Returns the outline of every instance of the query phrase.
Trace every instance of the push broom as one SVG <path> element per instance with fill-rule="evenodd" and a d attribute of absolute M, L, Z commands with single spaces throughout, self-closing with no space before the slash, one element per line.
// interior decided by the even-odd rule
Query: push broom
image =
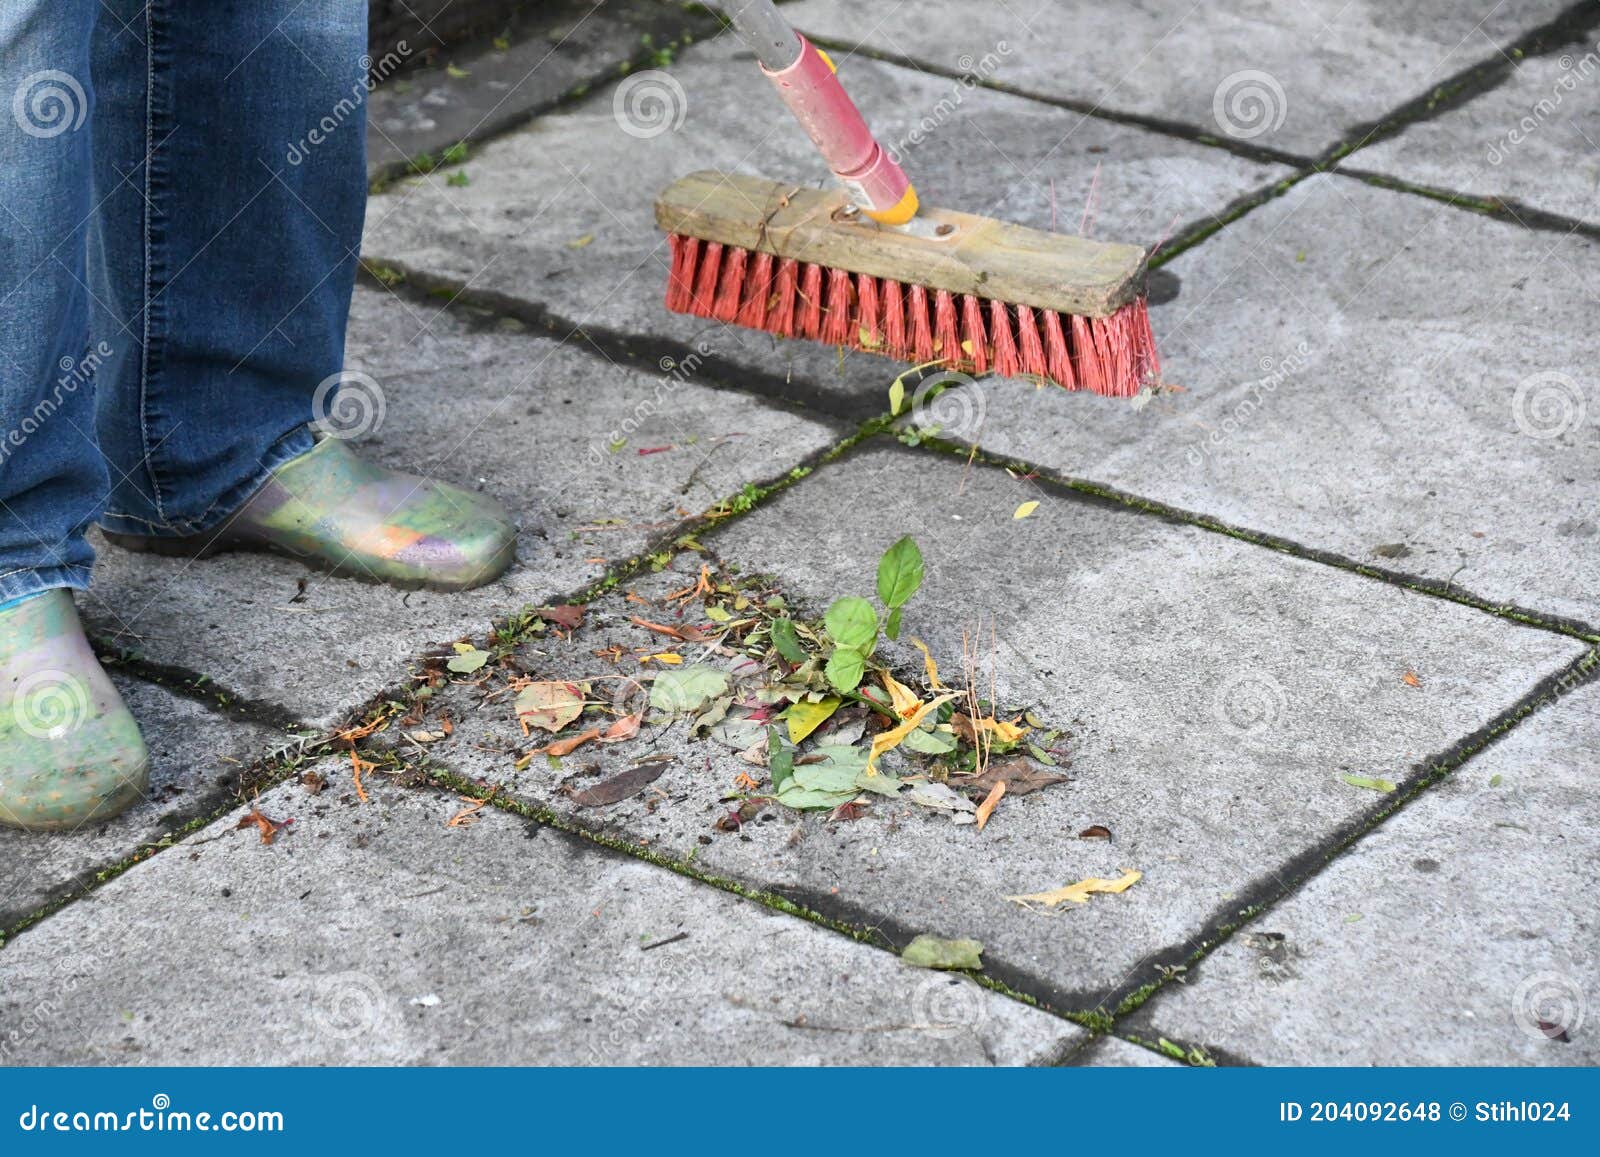
<path fill-rule="evenodd" d="M 953 211 L 923 208 L 901 167 L 876 141 L 822 51 L 792 29 L 770 0 L 742 0 L 724 8 L 732 24 L 843 186 L 821 191 L 734 173 L 699 171 L 678 180 L 656 199 L 656 223 L 670 235 L 671 267 L 665 305 L 673 311 L 763 330 L 785 338 L 801 337 L 974 374 L 1019 375 L 1111 396 L 1130 397 L 1160 373 L 1145 297 L 1146 253 L 1140 246 L 1092 241 Z"/>

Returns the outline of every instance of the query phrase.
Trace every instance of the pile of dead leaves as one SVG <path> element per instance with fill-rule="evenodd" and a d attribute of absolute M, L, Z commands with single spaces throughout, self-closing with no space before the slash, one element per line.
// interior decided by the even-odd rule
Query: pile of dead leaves
<path fill-rule="evenodd" d="M 915 688 L 897 678 L 876 654 L 882 635 L 898 636 L 902 609 L 923 580 L 922 556 L 911 538 L 903 538 L 885 553 L 878 570 L 878 605 L 854 596 L 837 599 L 819 622 L 794 617 L 781 593 L 752 582 L 736 583 L 703 565 L 696 581 L 654 603 L 634 593 L 626 596 L 649 613 L 629 616 L 642 645 L 630 651 L 619 644 L 595 654 L 626 670 L 577 680 L 513 680 L 514 715 L 531 745 L 517 757 L 520 770 L 540 754 L 556 760 L 586 746 L 635 741 L 644 727 L 686 719 L 692 735 L 729 747 L 748 768 L 736 778 L 728 798 L 828 812 L 836 819 L 857 818 L 876 801 L 898 800 L 947 815 L 953 822 L 983 828 L 1001 801 L 1065 782 L 1057 767 L 1061 737 L 1027 712 L 1009 720 L 997 717 L 991 699 L 977 691 L 975 654 L 964 655 L 964 686 L 947 688 L 926 645 L 910 640 L 924 655 L 925 687 Z M 449 670 L 471 679 L 482 664 L 473 648 L 449 658 Z"/>

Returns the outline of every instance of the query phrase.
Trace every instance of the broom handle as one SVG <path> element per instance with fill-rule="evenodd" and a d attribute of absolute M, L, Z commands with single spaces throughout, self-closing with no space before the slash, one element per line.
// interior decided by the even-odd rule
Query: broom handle
<path fill-rule="evenodd" d="M 771 0 L 737 0 L 726 11 L 737 33 L 756 56 L 764 72 L 832 170 L 867 216 L 884 224 L 902 225 L 913 219 L 919 207 L 916 192 L 902 170 L 875 139 L 859 111 L 844 90 L 828 57 L 792 28 Z"/>

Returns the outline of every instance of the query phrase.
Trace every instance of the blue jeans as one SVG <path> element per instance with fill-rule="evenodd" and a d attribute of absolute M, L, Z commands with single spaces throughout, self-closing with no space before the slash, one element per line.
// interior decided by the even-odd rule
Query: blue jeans
<path fill-rule="evenodd" d="M 319 383 L 339 373 L 365 202 L 366 5 L 358 0 L 233 0 L 221 3 L 126 0 L 4 0 L 0 5 L 0 603 L 52 587 L 86 588 L 94 555 L 84 536 L 90 524 L 141 536 L 199 534 L 226 518 L 282 463 L 310 449 L 313 399 Z"/>

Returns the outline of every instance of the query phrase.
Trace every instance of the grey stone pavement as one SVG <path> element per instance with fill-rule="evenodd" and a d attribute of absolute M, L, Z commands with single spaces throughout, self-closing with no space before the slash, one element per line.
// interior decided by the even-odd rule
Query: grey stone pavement
<path fill-rule="evenodd" d="M 675 176 L 712 166 L 820 182 L 827 174 L 741 50 L 703 7 L 569 3 L 433 70 L 402 70 L 372 94 L 369 142 L 374 183 L 348 351 L 360 449 L 380 461 L 493 493 L 518 514 L 519 562 L 502 580 L 467 595 L 392 592 L 248 555 L 187 563 L 105 549 L 83 612 L 156 753 L 151 797 L 119 820 L 59 838 L 0 832 L 0 1051 L 6 1064 L 1600 1064 L 1600 932 L 1593 897 L 1600 846 L 1600 336 L 1600 4 L 1311 0 L 1219 6 L 1155 0 L 1127 9 L 1063 0 L 792 0 L 786 10 L 831 53 L 873 125 L 899 147 L 927 202 L 1157 247 L 1150 287 L 1164 383 L 1130 403 L 988 377 L 888 415 L 892 363 L 668 314 L 652 197 Z M 982 831 L 895 799 L 849 821 L 767 805 L 729 814 L 738 753 L 655 718 L 632 741 L 531 760 L 507 690 L 518 681 L 640 675 L 675 593 L 710 571 L 768 585 L 804 615 L 869 587 L 877 555 L 905 533 L 921 544 L 928 576 L 905 621 L 947 673 L 976 639 L 997 700 L 1061 733 L 1062 786 L 1002 801 Z M 912 968 L 897 951 L 922 933 L 981 940 L 984 969 L 965 975 Z M 1133 869 L 1143 875 L 1129 891 L 1047 911 L 1005 899 Z M 654 779 L 607 805 L 583 793 L 644 761 Z M 443 672 L 457 641 L 494 649 L 497 663 L 471 674 Z M 533 610 L 577 603 L 581 626 L 540 625 Z M 884 653 L 910 681 L 923 660 L 903 639 Z"/>

